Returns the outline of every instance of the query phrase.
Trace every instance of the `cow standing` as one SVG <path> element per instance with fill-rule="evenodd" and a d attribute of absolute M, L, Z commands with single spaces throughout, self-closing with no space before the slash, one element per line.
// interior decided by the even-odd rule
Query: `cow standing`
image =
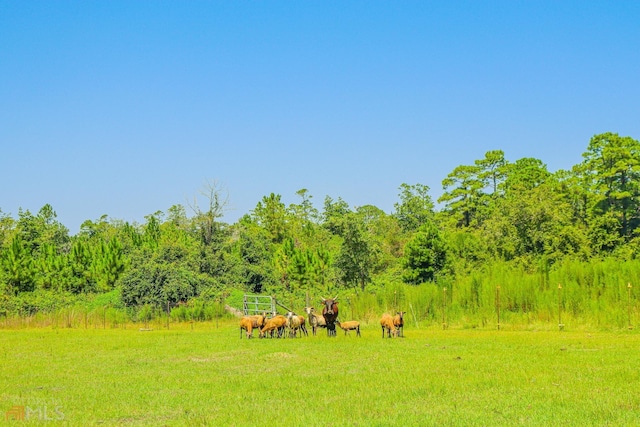
<path fill-rule="evenodd" d="M 332 299 L 326 299 L 322 298 L 323 306 L 322 314 L 325 320 L 328 336 L 336 336 L 335 321 L 338 315 L 338 308 L 337 295 Z"/>

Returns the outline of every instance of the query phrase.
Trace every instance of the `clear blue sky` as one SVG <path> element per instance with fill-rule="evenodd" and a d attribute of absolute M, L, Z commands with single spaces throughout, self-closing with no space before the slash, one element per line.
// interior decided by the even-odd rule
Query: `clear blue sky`
<path fill-rule="evenodd" d="M 374 205 L 391 214 L 401 183 L 429 185 L 434 201 L 442 193 L 441 180 L 458 165 L 472 163 L 489 150 L 502 149 L 510 162 L 523 157 L 538 157 L 553 171 L 578 164 L 592 135 L 609 131 L 640 139 L 640 2 L 634 1 L 168 1 L 0 1 L 0 210 L 16 218 L 20 207 L 35 213 L 48 202 L 62 221 L 74 235 L 84 220 L 102 216 L 141 223 L 147 215 L 194 199 L 207 181 L 216 181 L 228 191 L 230 205 L 223 220 L 232 224 L 271 192 L 281 195 L 286 204 L 300 201 L 295 191 L 306 187 L 320 210 L 326 195 L 344 199 L 350 206 Z"/>

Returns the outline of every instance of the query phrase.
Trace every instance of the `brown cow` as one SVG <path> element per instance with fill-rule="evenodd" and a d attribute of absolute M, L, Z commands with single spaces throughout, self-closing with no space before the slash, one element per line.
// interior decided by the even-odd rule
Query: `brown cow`
<path fill-rule="evenodd" d="M 326 323 L 327 327 L 328 336 L 336 336 L 335 321 L 338 316 L 339 309 L 338 308 L 337 295 L 332 299 L 326 299 L 322 298 L 323 307 L 322 313 Z"/>

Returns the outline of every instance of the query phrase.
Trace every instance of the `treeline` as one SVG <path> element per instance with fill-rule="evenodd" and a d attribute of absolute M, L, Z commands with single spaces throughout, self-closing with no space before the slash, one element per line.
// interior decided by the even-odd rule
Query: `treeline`
<path fill-rule="evenodd" d="M 393 212 L 387 213 L 372 205 L 353 207 L 340 198 L 325 197 L 322 209 L 318 209 L 307 189 L 298 190 L 299 202 L 286 206 L 277 193 L 262 197 L 254 209 L 232 225 L 221 221 L 226 205 L 221 189 L 212 184 L 205 189 L 207 207 L 194 206 L 190 215 L 182 204 L 148 215 L 142 225 L 104 217 L 85 221 L 75 236 L 57 220 L 53 207 L 47 204 L 36 214 L 20 210 L 16 219 L 0 210 L 0 316 L 27 315 L 107 295 L 101 299 L 132 313 L 148 312 L 150 308 L 195 306 L 236 298 L 244 292 L 272 294 L 299 308 L 310 294 L 312 298 L 337 292 L 346 296 L 354 315 L 366 316 L 368 311 L 411 305 L 416 320 L 438 320 L 441 312 L 476 325 L 492 321 L 498 300 L 507 315 L 542 321 L 562 309 L 573 316 L 624 324 L 636 303 L 628 284 L 638 284 L 640 207 L 640 142 L 607 132 L 591 138 L 581 162 L 569 170 L 549 171 L 542 160 L 528 157 L 509 162 L 501 150 L 491 151 L 470 165 L 457 166 L 442 182 L 443 193 L 437 210 L 425 184 L 401 184 Z"/>

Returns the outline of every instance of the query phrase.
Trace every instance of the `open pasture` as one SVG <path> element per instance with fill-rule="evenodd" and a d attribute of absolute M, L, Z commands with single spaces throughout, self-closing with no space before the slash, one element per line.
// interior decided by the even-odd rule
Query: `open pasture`
<path fill-rule="evenodd" d="M 209 425 L 213 426 L 298 425 L 334 426 L 447 425 L 458 426 L 517 425 L 635 425 L 640 419 L 640 336 L 634 331 L 606 332 L 565 331 L 513 331 L 414 329 L 407 327 L 406 338 L 382 339 L 378 325 L 364 326 L 361 338 L 338 331 L 337 337 L 328 338 L 324 329 L 318 336 L 293 339 L 240 339 L 236 322 L 216 328 L 215 324 L 173 325 L 170 330 L 162 329 L 144 332 L 132 327 L 125 329 L 29 329 L 0 331 L 0 397 L 1 421 L 8 425 L 21 425 L 19 421 L 5 420 L 6 412 L 17 405 L 30 408 L 30 420 L 41 417 L 46 409 L 51 425 Z"/>

